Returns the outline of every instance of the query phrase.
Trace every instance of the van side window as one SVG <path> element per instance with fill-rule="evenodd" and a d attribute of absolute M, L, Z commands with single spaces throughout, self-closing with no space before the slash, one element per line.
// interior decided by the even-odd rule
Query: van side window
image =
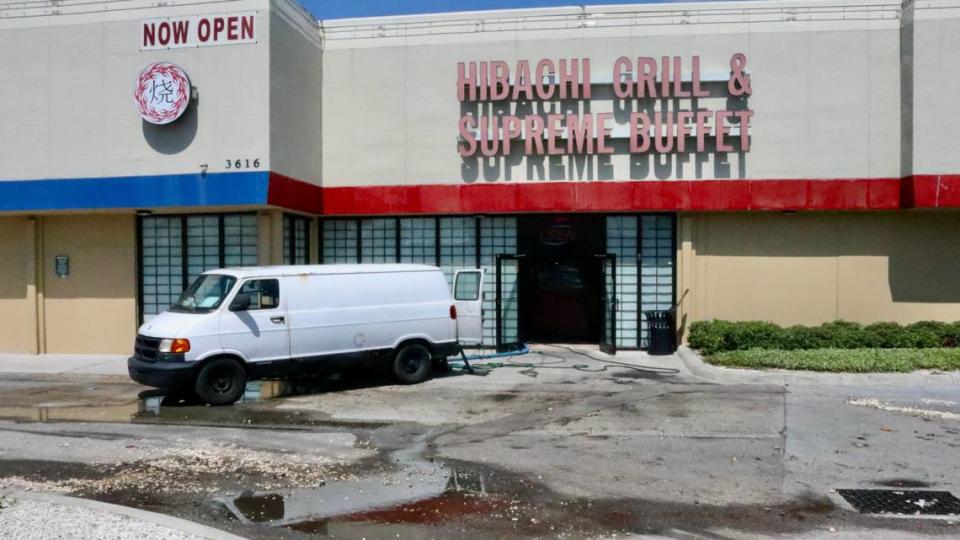
<path fill-rule="evenodd" d="M 260 279 L 258 280 L 251 280 L 244 282 L 239 292 L 244 293 L 249 295 L 251 299 L 249 310 L 272 309 L 279 307 L 279 281 L 276 279 Z"/>
<path fill-rule="evenodd" d="M 479 299 L 480 291 L 480 283 L 481 273 L 478 271 L 461 271 L 456 274 L 456 278 L 454 294 L 454 299 L 458 301 L 474 301 Z"/>

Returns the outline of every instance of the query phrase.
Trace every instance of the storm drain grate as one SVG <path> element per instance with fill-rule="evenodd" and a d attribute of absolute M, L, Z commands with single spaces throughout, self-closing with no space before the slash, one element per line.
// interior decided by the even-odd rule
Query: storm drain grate
<path fill-rule="evenodd" d="M 947 515 L 960 514 L 960 500 L 950 493 L 945 491 L 897 490 L 865 489 L 842 489 L 837 492 L 860 513 L 875 514 L 926 515 Z"/>

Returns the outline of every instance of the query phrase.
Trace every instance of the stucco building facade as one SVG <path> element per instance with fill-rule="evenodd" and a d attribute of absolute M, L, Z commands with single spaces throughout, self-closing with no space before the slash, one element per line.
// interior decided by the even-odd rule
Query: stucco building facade
<path fill-rule="evenodd" d="M 0 281 L 0 352 L 128 353 L 139 323 L 162 311 L 198 273 L 219 266 L 320 262 L 425 262 L 453 269 L 479 266 L 488 269 L 486 338 L 491 346 L 499 341 L 614 342 L 622 348 L 646 348 L 645 310 L 676 307 L 681 330 L 696 320 L 716 318 L 809 325 L 839 319 L 863 321 L 959 320 L 960 136 L 953 126 L 960 117 L 960 0 L 861 2 L 836 0 L 612 6 L 315 21 L 293 2 L 184 2 L 161 7 L 133 0 L 121 10 L 111 3 L 0 3 Z M 174 63 L 189 77 L 189 102 L 177 120 L 160 126 L 142 118 L 133 102 L 138 75 L 155 63 Z"/>

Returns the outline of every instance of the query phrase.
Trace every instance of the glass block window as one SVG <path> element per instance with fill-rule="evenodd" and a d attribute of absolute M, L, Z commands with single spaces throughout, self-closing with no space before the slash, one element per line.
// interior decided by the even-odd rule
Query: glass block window
<path fill-rule="evenodd" d="M 183 282 L 182 245 L 182 220 L 178 217 L 152 217 L 141 220 L 141 248 L 142 252 L 140 264 L 141 278 L 141 305 L 143 321 L 149 320 L 173 303 L 185 287 Z"/>
<path fill-rule="evenodd" d="M 322 262 L 326 264 L 349 263 L 358 263 L 358 220 L 324 220 L 322 224 Z"/>
<path fill-rule="evenodd" d="M 221 215 L 210 215 L 172 216 L 149 216 L 140 218 L 140 310 L 141 320 L 146 321 L 168 308 L 195 277 L 207 270 L 230 266 L 256 265 L 258 261 L 258 245 L 257 216 L 252 214 L 237 214 Z"/>
<path fill-rule="evenodd" d="M 399 261 L 403 263 L 414 263 L 435 265 L 437 261 L 436 232 L 436 218 L 400 218 L 400 254 Z"/>
<path fill-rule="evenodd" d="M 225 267 L 254 266 L 258 264 L 258 250 L 257 246 L 258 236 L 257 215 L 230 215 L 224 216 L 224 263 Z"/>
<path fill-rule="evenodd" d="M 606 221 L 606 238 L 607 253 L 616 255 L 616 293 L 617 297 L 616 322 L 616 346 L 627 348 L 636 348 L 640 346 L 638 328 L 638 216 L 607 216 Z"/>
<path fill-rule="evenodd" d="M 309 233 L 310 219 L 302 216 L 285 215 L 283 221 L 283 242 L 284 264 L 289 264 L 298 265 L 309 264 Z"/>
<path fill-rule="evenodd" d="M 517 219 L 513 217 L 490 217 L 481 219 L 480 223 L 481 241 L 481 266 L 485 271 L 485 278 L 482 308 L 483 312 L 483 345 L 492 347 L 496 345 L 496 254 L 517 254 Z M 503 337 L 504 342 L 512 342 L 518 340 L 518 315 L 517 266 L 515 261 L 503 264 L 503 275 L 501 276 L 503 297 L 501 307 L 502 311 Z"/>
<path fill-rule="evenodd" d="M 674 241 L 674 219 L 672 215 L 641 215 L 640 220 L 640 276 L 641 348 L 648 348 L 648 335 L 647 324 L 642 312 L 649 310 L 666 310 L 672 307 L 674 300 L 674 280 L 673 269 L 675 252 Z"/>
<path fill-rule="evenodd" d="M 392 218 L 384 219 L 367 219 L 361 221 L 361 263 L 392 263 L 397 261 L 397 233 L 396 226 L 397 220 Z"/>
<path fill-rule="evenodd" d="M 445 217 L 439 219 L 440 231 L 440 264 L 451 287 L 453 276 L 456 270 L 468 268 L 477 268 L 477 256 L 476 233 L 477 220 L 473 217 Z"/>
<path fill-rule="evenodd" d="M 221 267 L 220 222 L 220 216 L 214 215 L 210 216 L 191 216 L 187 217 L 187 284 L 191 283 L 194 278 L 205 271 Z"/>
<path fill-rule="evenodd" d="M 394 262 L 439 264 L 451 286 L 456 270 L 482 267 L 486 272 L 483 300 L 484 320 L 484 346 L 496 345 L 496 255 L 518 253 L 517 218 L 509 216 L 476 218 L 472 217 L 444 217 L 333 219 L 321 222 L 323 263 Z M 626 216 L 608 216 L 606 221 L 607 251 L 617 256 L 617 293 L 619 302 L 617 316 L 617 345 L 624 348 L 647 347 L 646 327 L 639 312 L 645 309 L 669 309 L 673 302 L 674 222 L 672 215 L 630 215 Z M 503 265 L 501 306 L 503 320 L 504 342 L 517 341 L 518 316 L 517 261 L 508 261 Z"/>

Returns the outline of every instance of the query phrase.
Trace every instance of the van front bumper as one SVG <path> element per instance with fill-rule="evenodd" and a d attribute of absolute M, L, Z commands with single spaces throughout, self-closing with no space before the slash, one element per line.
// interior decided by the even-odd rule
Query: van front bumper
<path fill-rule="evenodd" d="M 130 357 L 127 362 L 129 375 L 131 379 L 141 384 L 158 388 L 179 388 L 192 386 L 196 377 L 196 365 L 192 362 L 147 362 L 135 357 Z"/>

